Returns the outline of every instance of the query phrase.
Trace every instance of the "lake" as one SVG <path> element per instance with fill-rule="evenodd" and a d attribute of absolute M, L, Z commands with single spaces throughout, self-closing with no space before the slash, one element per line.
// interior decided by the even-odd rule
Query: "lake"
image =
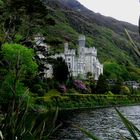
<path fill-rule="evenodd" d="M 84 128 L 100 138 L 102 140 L 119 140 L 120 138 L 120 133 L 126 136 L 130 135 L 129 134 L 127 130 L 125 128 L 119 117 L 116 112 L 114 108 L 102 108 L 98 109 L 90 109 L 73 111 L 69 111 L 65 112 L 65 115 L 63 112 L 63 117 L 59 117 L 59 119 L 62 123 L 63 121 L 63 126 L 55 133 L 53 138 L 51 139 L 54 140 L 91 140 L 88 138 L 76 128 L 72 126 L 72 124 L 77 125 Z M 140 128 L 140 106 L 130 106 L 126 107 L 118 107 L 119 111 L 122 113 L 130 120 L 139 128 Z"/>

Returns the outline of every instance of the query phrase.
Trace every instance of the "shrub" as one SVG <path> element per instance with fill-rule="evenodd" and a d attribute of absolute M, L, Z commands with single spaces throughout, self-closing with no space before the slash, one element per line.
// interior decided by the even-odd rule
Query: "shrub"
<path fill-rule="evenodd" d="M 60 84 L 58 87 L 58 91 L 62 93 L 66 93 L 67 90 L 65 85 L 64 84 Z"/>
<path fill-rule="evenodd" d="M 105 94 L 110 96 L 114 96 L 114 94 L 110 91 L 106 92 Z"/>
<path fill-rule="evenodd" d="M 126 95 L 130 94 L 130 89 L 126 86 L 121 86 L 120 93 L 121 94 L 128 94 Z"/>
<path fill-rule="evenodd" d="M 58 82 L 63 83 L 64 81 L 64 84 L 67 80 L 69 76 L 69 72 L 68 67 L 66 63 L 63 59 L 62 57 L 59 57 L 55 60 L 54 61 L 52 68 L 53 66 L 53 75 L 56 81 L 60 81 Z"/>
<path fill-rule="evenodd" d="M 109 91 L 105 93 L 107 95 L 107 99 L 113 99 L 114 95 L 111 91 Z"/>
<path fill-rule="evenodd" d="M 120 94 L 121 88 L 123 85 L 123 80 L 120 78 L 118 78 L 115 84 L 112 88 L 111 91 L 115 94 Z"/>
<path fill-rule="evenodd" d="M 82 81 L 78 80 L 74 80 L 73 86 L 74 84 L 75 89 L 83 93 L 87 93 L 88 91 L 85 85 Z"/>
<path fill-rule="evenodd" d="M 109 87 L 107 81 L 106 82 L 106 77 L 105 76 L 101 74 L 99 77 L 98 81 L 97 82 L 96 91 L 97 89 L 97 94 L 103 94 L 108 91 L 109 91 Z"/>
<path fill-rule="evenodd" d="M 71 75 L 66 82 L 66 86 L 69 88 L 72 88 L 73 86 L 73 77 Z"/>
<path fill-rule="evenodd" d="M 39 84 L 35 84 L 32 89 L 32 92 L 37 93 L 38 96 L 44 96 L 44 95 L 46 92 L 46 90 L 41 87 L 43 86 Z"/>
<path fill-rule="evenodd" d="M 67 93 L 71 94 L 75 94 L 76 92 L 77 91 L 73 88 L 69 89 L 68 89 Z"/>

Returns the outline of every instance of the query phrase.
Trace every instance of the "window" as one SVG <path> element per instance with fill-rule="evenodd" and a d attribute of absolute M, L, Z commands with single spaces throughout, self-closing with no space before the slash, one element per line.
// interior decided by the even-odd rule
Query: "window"
<path fill-rule="evenodd" d="M 68 63 L 68 68 L 71 69 L 71 63 Z"/>

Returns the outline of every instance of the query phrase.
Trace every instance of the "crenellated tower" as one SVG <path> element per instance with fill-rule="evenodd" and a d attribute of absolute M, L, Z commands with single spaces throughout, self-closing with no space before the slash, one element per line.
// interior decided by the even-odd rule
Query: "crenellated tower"
<path fill-rule="evenodd" d="M 84 59 L 85 51 L 85 36 L 84 35 L 80 35 L 78 39 L 78 43 L 79 47 L 78 50 L 78 54 L 80 58 Z"/>
<path fill-rule="evenodd" d="M 80 35 L 78 41 L 79 47 L 85 47 L 85 36 L 84 35 Z"/>

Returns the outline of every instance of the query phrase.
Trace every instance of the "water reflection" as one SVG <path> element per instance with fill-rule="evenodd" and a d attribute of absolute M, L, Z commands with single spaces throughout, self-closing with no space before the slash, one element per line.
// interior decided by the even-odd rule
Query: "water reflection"
<path fill-rule="evenodd" d="M 54 140 L 89 140 L 89 138 L 85 137 L 78 129 L 73 127 L 72 124 L 77 124 L 77 125 L 82 127 L 99 137 L 102 140 L 119 140 L 120 138 L 120 134 L 118 133 L 122 133 L 124 135 L 128 135 L 128 133 L 117 114 L 114 108 L 101 108 L 103 109 L 86 110 L 78 112 L 74 112 L 70 115 L 69 119 L 64 121 L 65 122 L 63 127 L 55 134 Z M 140 128 L 140 106 L 130 106 L 128 107 L 119 107 L 119 110 L 130 120 L 139 128 Z"/>

